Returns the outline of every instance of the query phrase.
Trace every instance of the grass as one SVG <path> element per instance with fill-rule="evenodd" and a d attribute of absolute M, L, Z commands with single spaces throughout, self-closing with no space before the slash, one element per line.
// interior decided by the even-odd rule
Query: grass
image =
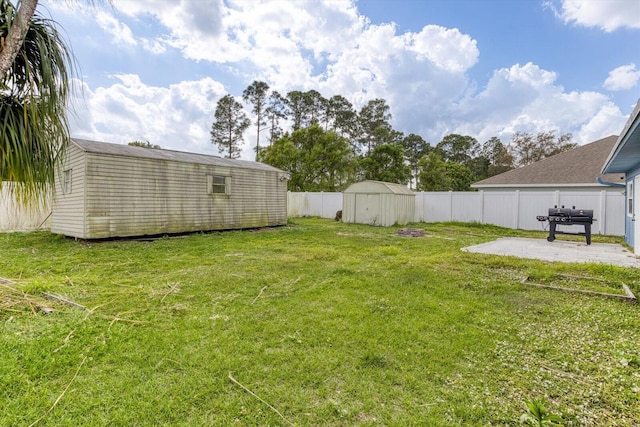
<path fill-rule="evenodd" d="M 523 277 L 573 276 L 571 286 L 589 288 L 602 280 L 629 285 L 637 296 L 640 292 L 638 270 L 603 265 L 554 263 L 461 252 L 460 248 L 508 235 L 543 238 L 547 235 L 470 224 L 417 224 L 429 237 L 411 238 L 395 236 L 396 229 L 343 224 L 315 218 L 293 219 L 287 228 L 192 235 L 149 242 L 127 241 L 84 243 L 45 233 L 0 234 L 0 276 L 15 281 L 14 291 L 0 291 L 0 408 L 0 425 L 29 426 L 125 425 L 130 426 L 295 425 L 300 426 L 517 425 L 529 401 L 545 399 L 548 412 L 562 417 L 566 425 L 631 426 L 640 424 L 640 308 L 614 300 L 521 286 Z M 63 295 L 90 310 L 42 299 L 41 292 Z M 38 309 L 43 305 L 56 309 L 49 315 Z M 594 236 L 594 242 L 618 240 Z"/>

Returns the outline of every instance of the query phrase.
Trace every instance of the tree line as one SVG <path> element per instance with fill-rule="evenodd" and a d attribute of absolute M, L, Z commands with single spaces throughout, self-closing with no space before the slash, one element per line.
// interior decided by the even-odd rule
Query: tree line
<path fill-rule="evenodd" d="M 210 139 L 227 158 L 239 158 L 245 131 L 252 125 L 256 128 L 255 152 L 257 160 L 284 170 L 290 174 L 289 191 L 340 191 L 352 183 L 367 179 L 406 184 L 419 191 L 469 191 L 472 183 L 539 160 L 574 147 L 571 134 L 556 135 L 554 131 L 536 133 L 516 132 L 506 145 L 496 136 L 480 144 L 473 136 L 454 134 L 447 135 L 433 146 L 418 134 L 406 134 L 392 128 L 390 108 L 385 100 L 378 98 L 370 100 L 358 111 L 349 100 L 339 94 L 327 99 L 316 90 L 287 92 L 286 96 L 271 90 L 267 82 L 255 81 L 243 91 L 242 99 L 250 109 L 251 117 L 247 116 L 244 105 L 229 93 L 217 102 Z M 267 138 L 260 138 L 263 131 Z"/>

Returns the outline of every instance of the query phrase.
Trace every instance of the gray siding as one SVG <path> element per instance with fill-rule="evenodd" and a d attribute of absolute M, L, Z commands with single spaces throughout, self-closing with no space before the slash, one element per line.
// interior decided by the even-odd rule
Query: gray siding
<path fill-rule="evenodd" d="M 85 196 L 85 153 L 73 144 L 69 144 L 63 159 L 62 163 L 56 171 L 53 207 L 51 219 L 51 232 L 61 234 L 82 238 L 85 238 L 84 208 Z M 66 193 L 63 191 L 64 181 L 64 171 L 71 170 L 71 193 Z"/>
<path fill-rule="evenodd" d="M 86 215 L 87 232 L 83 238 L 99 238 L 228 229 L 249 228 L 286 224 L 286 181 L 280 181 L 281 172 L 188 163 L 155 159 L 131 158 L 87 152 Z M 230 177 L 229 194 L 208 194 L 207 175 L 220 175 Z"/>

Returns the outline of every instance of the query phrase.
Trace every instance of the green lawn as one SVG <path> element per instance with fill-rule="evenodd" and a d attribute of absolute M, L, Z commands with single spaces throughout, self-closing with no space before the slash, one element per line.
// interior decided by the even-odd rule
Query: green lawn
<path fill-rule="evenodd" d="M 102 426 L 242 426 L 265 425 L 329 426 L 372 425 L 478 426 L 518 425 L 528 400 L 545 398 L 548 411 L 562 417 L 567 425 L 602 426 L 639 426 L 640 422 L 640 308 L 618 300 L 526 287 L 519 282 L 525 277 L 542 284 L 561 274 L 591 279 L 572 279 L 571 287 L 614 287 L 623 282 L 640 295 L 640 273 L 633 269 L 591 264 L 562 264 L 461 252 L 460 248 L 508 235 L 546 238 L 546 234 L 475 225 L 447 224 L 419 224 L 427 238 L 396 237 L 396 229 L 341 224 L 326 219 L 293 219 L 286 228 L 201 234 L 145 242 L 129 241 L 83 243 L 46 233 L 0 234 L 0 277 L 15 281 L 14 291 L 0 284 L 0 426 Z M 42 299 L 42 291 L 63 296 L 90 310 Z M 48 315 L 37 308 L 44 305 L 56 310 Z"/>

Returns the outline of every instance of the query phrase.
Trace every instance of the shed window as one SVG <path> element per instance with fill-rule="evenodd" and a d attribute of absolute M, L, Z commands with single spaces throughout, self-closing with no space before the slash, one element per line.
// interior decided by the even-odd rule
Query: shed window
<path fill-rule="evenodd" d="M 208 175 L 208 194 L 229 194 L 230 177 L 226 176 L 212 175 Z"/>
<path fill-rule="evenodd" d="M 633 193 L 634 191 L 633 186 L 633 182 L 628 182 L 627 189 L 627 198 L 628 216 L 633 216 L 634 212 L 633 199 Z"/>
<path fill-rule="evenodd" d="M 63 171 L 63 181 L 62 185 L 63 187 L 63 194 L 70 194 L 72 191 L 72 171 L 73 170 L 70 169 Z"/>

